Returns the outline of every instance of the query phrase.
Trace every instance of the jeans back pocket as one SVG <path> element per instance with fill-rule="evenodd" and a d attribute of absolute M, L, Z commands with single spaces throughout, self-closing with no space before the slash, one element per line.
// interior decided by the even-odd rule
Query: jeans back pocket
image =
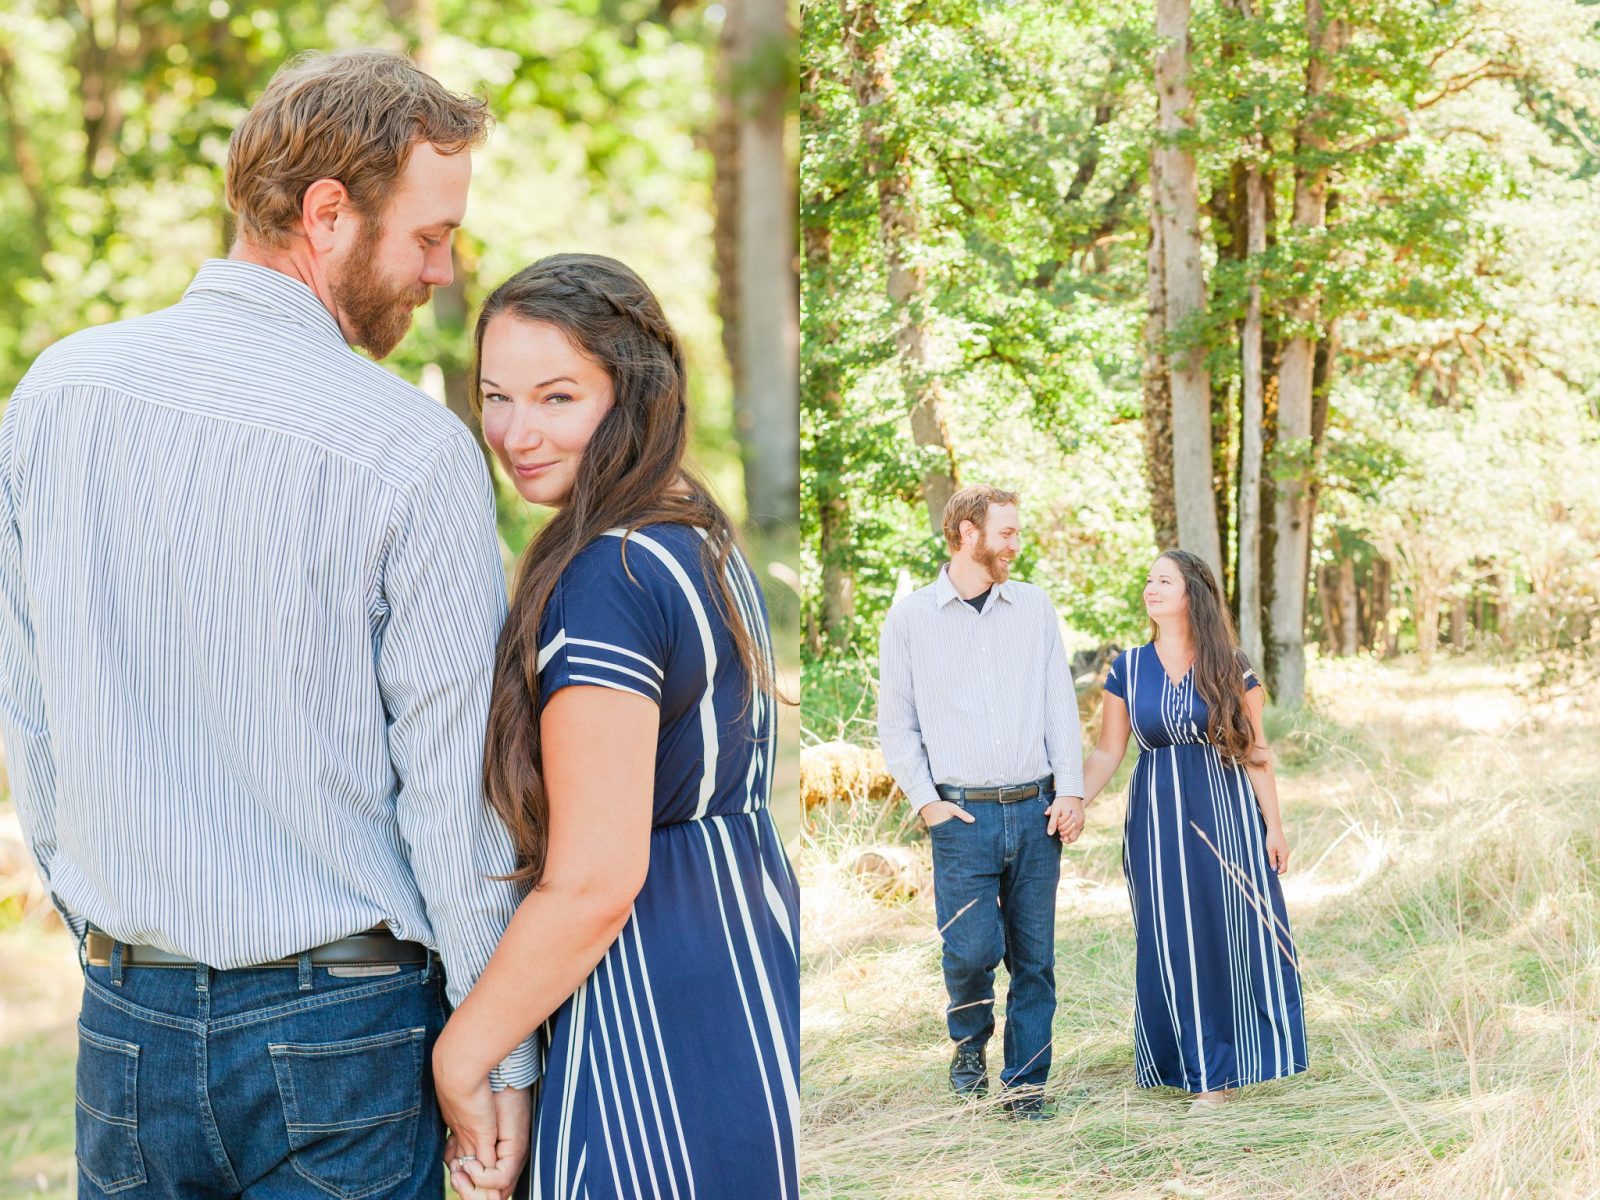
<path fill-rule="evenodd" d="M 79 1168 L 102 1192 L 113 1193 L 140 1185 L 146 1181 L 145 1167 L 138 1141 L 137 1098 L 139 1046 L 91 1032 L 80 1023 L 76 1086 L 75 1152 Z"/>
<path fill-rule="evenodd" d="M 344 1041 L 310 1044 L 270 1044 L 269 1049 L 286 1123 L 291 1165 L 308 1181 L 341 1200 L 364 1200 L 411 1177 L 416 1150 L 415 1132 L 422 1101 L 423 1052 L 426 1030 L 419 1027 Z"/>

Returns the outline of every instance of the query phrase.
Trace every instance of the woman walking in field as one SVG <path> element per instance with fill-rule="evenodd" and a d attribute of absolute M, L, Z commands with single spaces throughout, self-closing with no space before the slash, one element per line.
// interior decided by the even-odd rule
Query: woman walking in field
<path fill-rule="evenodd" d="M 1141 751 L 1129 785 L 1123 859 L 1137 939 L 1135 1025 L 1136 1075 L 1140 1087 L 1173 1086 L 1195 1093 L 1192 1112 L 1218 1107 L 1240 1086 L 1305 1071 L 1307 1056 L 1298 966 L 1278 878 L 1290 859 L 1262 722 L 1263 689 L 1241 651 L 1215 578 L 1201 558 L 1175 549 L 1155 560 L 1143 596 L 1154 635 L 1149 643 L 1121 653 L 1107 676 L 1100 741 L 1085 763 L 1085 797 L 1091 802 L 1112 777 L 1124 757 L 1131 732 Z"/>

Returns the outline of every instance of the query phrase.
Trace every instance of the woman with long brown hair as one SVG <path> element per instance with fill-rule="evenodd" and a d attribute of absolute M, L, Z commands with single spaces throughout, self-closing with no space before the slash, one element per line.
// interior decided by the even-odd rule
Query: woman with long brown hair
<path fill-rule="evenodd" d="M 477 397 L 486 440 L 524 499 L 554 509 L 522 561 L 498 651 L 485 752 L 485 789 L 520 850 L 519 879 L 531 888 L 487 967 L 440 1037 L 434 1059 L 441 1105 L 452 1128 L 495 1127 L 488 1074 L 505 1052 L 543 1025 L 546 1066 L 533 1117 L 529 1194 L 553 1200 L 677 1196 L 701 1199 L 795 1196 L 798 1046 L 798 901 L 795 881 L 769 812 L 775 734 L 772 654 L 764 599 L 727 516 L 686 466 L 686 375 L 681 345 L 651 290 L 621 262 L 593 255 L 555 255 L 525 268 L 490 295 L 477 322 Z M 502 1194 L 510 1182 L 479 1143 L 453 1145 L 453 1181 L 466 1193 Z"/>
<path fill-rule="evenodd" d="M 1153 634 L 1151 642 L 1121 653 L 1107 673 L 1099 744 L 1085 762 L 1085 797 L 1091 802 L 1107 784 L 1125 756 L 1130 733 L 1141 750 L 1129 784 L 1123 859 L 1136 933 L 1135 1063 L 1138 1085 L 1179 1087 L 1195 1095 L 1192 1112 L 1218 1107 L 1240 1086 L 1304 1071 L 1307 1057 L 1298 965 L 1278 877 L 1290 860 L 1262 721 L 1263 689 L 1237 644 L 1230 614 L 1214 577 L 1202 558 L 1174 549 L 1156 559 L 1147 577 L 1143 598 Z"/>

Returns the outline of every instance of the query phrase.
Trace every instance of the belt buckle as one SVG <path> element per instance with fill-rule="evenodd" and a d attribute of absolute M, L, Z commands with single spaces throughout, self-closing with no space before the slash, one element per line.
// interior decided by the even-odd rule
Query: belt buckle
<path fill-rule="evenodd" d="M 997 790 L 997 800 L 1002 804 L 1018 802 L 1025 798 L 1020 795 L 1026 785 L 1002 785 Z M 1020 793 L 1012 799 L 1007 799 L 1007 793 Z"/>

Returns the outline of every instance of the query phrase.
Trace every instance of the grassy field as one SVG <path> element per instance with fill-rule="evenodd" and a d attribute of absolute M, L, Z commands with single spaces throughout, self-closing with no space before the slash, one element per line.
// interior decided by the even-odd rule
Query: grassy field
<path fill-rule="evenodd" d="M 1312 673 L 1313 709 L 1293 717 L 1268 712 L 1294 860 L 1284 886 L 1304 972 L 1311 1068 L 1306 1075 L 1249 1089 L 1224 1112 L 1190 1120 L 1182 1092 L 1134 1088 L 1131 1031 L 1133 936 L 1119 862 L 1127 767 L 1090 814 L 1086 835 L 1065 853 L 1058 905 L 1058 1007 L 1052 1086 L 1062 1115 L 1042 1125 L 1004 1121 L 992 1105 L 957 1103 L 943 1081 L 949 1055 L 931 892 L 896 901 L 873 900 L 846 866 L 865 841 L 894 837 L 897 823 L 843 804 L 820 817 L 803 854 L 802 1190 L 808 1198 L 1136 1197 L 1493 1200 L 1600 1197 L 1600 700 L 1593 687 L 1534 690 L 1535 669 L 1470 660 L 1442 662 L 1426 675 L 1409 663 L 1323 662 Z M 926 840 L 905 832 L 916 878 L 927 860 Z M 851 706 L 835 698 L 828 707 L 842 721 Z"/>

